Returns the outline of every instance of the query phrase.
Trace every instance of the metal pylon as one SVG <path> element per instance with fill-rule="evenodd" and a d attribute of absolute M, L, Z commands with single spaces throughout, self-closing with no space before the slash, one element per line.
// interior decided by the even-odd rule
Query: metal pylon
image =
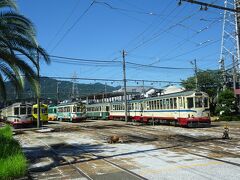
<path fill-rule="evenodd" d="M 222 35 L 221 52 L 219 64 L 220 65 L 219 67 L 222 72 L 223 78 L 224 80 L 223 85 L 223 89 L 225 89 L 228 81 L 226 73 L 226 70 L 230 70 L 234 71 L 234 67 L 237 73 L 238 71 L 239 73 L 239 56 L 240 58 L 239 51 L 239 44 L 240 38 L 239 34 L 240 24 L 240 14 L 233 12 L 225 10 L 224 12 L 223 27 Z M 240 0 L 225 0 L 224 2 L 224 6 L 228 8 L 232 8 L 236 9 L 240 7 Z M 233 64 L 233 58 L 235 62 Z M 234 66 L 235 63 L 235 68 Z"/>

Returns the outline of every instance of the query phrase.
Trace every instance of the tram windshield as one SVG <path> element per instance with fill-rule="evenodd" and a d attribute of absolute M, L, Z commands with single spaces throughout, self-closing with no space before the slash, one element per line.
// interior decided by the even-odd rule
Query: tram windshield
<path fill-rule="evenodd" d="M 195 108 L 199 108 L 203 107 L 203 104 L 202 97 L 195 97 Z"/>
<path fill-rule="evenodd" d="M 190 108 L 204 108 L 202 107 L 208 108 L 209 106 L 209 101 L 208 97 L 196 97 L 194 98 L 190 97 L 192 98 L 187 98 L 187 107 Z"/>
<path fill-rule="evenodd" d="M 41 109 L 42 113 L 42 114 L 46 114 L 47 112 L 47 108 L 43 108 Z"/>
<path fill-rule="evenodd" d="M 26 107 L 20 107 L 20 115 L 25 115 L 26 113 Z"/>
<path fill-rule="evenodd" d="M 80 109 L 80 107 L 78 106 L 74 106 L 73 108 L 73 112 L 81 112 Z"/>
<path fill-rule="evenodd" d="M 19 107 L 15 107 L 14 110 L 14 115 L 19 115 Z"/>

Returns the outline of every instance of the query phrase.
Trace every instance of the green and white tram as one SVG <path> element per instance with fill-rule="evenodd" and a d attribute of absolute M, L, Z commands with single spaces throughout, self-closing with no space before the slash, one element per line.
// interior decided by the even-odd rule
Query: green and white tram
<path fill-rule="evenodd" d="M 110 103 L 99 103 L 97 104 L 90 104 L 86 105 L 86 112 L 87 118 L 92 119 L 99 119 L 106 120 L 110 117 L 109 116 Z"/>
<path fill-rule="evenodd" d="M 84 104 L 80 102 L 71 102 L 67 103 L 62 103 L 57 106 L 57 117 L 59 121 L 79 122 L 86 119 L 86 112 Z"/>

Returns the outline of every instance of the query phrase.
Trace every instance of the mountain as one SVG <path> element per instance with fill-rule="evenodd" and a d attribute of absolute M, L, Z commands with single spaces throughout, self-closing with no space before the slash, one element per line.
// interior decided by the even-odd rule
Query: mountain
<path fill-rule="evenodd" d="M 40 79 L 41 91 L 41 98 L 44 99 L 48 99 L 57 100 L 57 98 L 59 98 L 59 100 L 63 100 L 68 99 L 72 96 L 72 92 L 73 82 L 67 81 L 62 81 L 50 78 L 43 77 Z M 107 92 L 111 92 L 120 88 L 119 86 L 115 87 L 112 86 L 99 83 L 89 84 L 75 83 L 75 97 L 83 97 L 87 95 L 100 93 Z M 24 90 L 18 97 L 16 94 L 15 90 L 10 82 L 6 82 L 8 100 L 10 101 L 14 101 L 16 99 L 32 99 L 36 97 L 28 82 L 26 82 L 24 86 Z M 59 93 L 58 97 L 57 96 L 57 88 Z"/>

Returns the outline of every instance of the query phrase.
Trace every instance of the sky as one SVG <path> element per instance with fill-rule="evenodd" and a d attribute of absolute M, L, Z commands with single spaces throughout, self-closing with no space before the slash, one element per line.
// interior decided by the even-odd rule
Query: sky
<path fill-rule="evenodd" d="M 51 65 L 46 65 L 43 61 L 41 64 L 41 75 L 52 77 L 72 77 L 75 73 L 77 77 L 97 79 L 101 78 L 108 79 L 123 79 L 122 66 L 122 50 L 126 51 L 125 61 L 127 62 L 164 67 L 188 68 L 190 69 L 166 69 L 137 66 L 133 64 L 126 64 L 126 73 L 127 79 L 151 80 L 160 81 L 174 81 L 178 82 L 194 74 L 193 66 L 190 62 L 196 59 L 198 68 L 203 70 L 210 69 L 218 69 L 218 63 L 220 55 L 223 15 L 223 11 L 210 8 L 206 11 L 200 10 L 198 5 L 183 2 L 180 7 L 177 0 L 100 0 L 94 2 L 90 0 L 36 0 L 32 1 L 22 0 L 17 0 L 20 13 L 30 19 L 34 24 L 37 30 L 37 39 L 40 45 L 51 55 L 81 59 L 107 61 L 99 64 L 79 61 L 77 63 L 67 59 L 62 59 L 52 58 Z M 223 5 L 223 0 L 202 0 L 205 2 Z M 165 86 L 167 83 L 155 83 L 147 82 L 144 84 L 159 87 Z M 127 82 L 130 85 L 139 85 L 140 81 Z M 121 85 L 121 83 L 113 82 L 105 82 L 114 86 Z M 79 79 L 79 83 L 85 83 L 87 82 Z M 98 81 L 86 81 L 93 83 Z"/>

